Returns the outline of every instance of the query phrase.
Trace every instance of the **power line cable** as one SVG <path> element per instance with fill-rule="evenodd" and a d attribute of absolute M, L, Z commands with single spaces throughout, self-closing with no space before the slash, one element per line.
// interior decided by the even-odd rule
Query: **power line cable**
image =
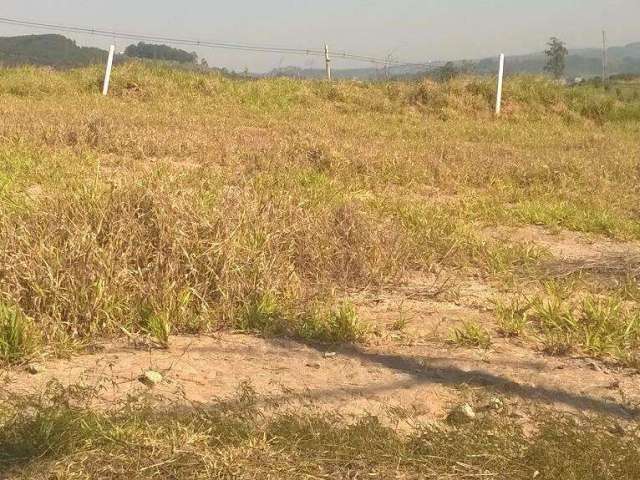
<path fill-rule="evenodd" d="M 8 25 L 43 29 L 68 33 L 77 33 L 109 38 L 117 38 L 129 40 L 160 42 L 183 46 L 189 46 L 263 53 L 273 53 L 315 56 L 325 56 L 324 50 L 269 46 L 238 43 L 205 41 L 173 37 L 125 32 L 117 32 L 94 28 L 73 26 L 31 21 L 0 17 L 0 23 Z M 331 54 L 334 58 L 399 67 L 424 67 L 433 65 L 432 62 L 421 63 L 403 62 L 396 60 L 380 58 L 343 52 Z"/>
<path fill-rule="evenodd" d="M 124 32 L 119 32 L 83 27 L 36 22 L 0 17 L 0 23 L 17 26 L 28 27 L 73 33 L 78 33 L 109 38 L 118 38 L 132 40 L 138 40 L 159 41 L 183 45 L 230 49 L 247 50 L 260 52 L 261 51 L 277 53 L 292 53 L 315 54 L 324 53 L 319 50 L 307 49 L 297 49 L 282 47 L 275 47 L 252 45 L 236 43 L 215 42 L 154 35 Z"/>

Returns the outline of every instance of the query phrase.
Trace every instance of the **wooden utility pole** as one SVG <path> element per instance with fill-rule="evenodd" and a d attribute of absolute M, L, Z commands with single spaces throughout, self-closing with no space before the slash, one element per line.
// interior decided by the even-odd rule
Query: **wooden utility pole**
<path fill-rule="evenodd" d="M 391 68 L 395 61 L 393 52 L 390 52 L 385 58 L 385 65 L 384 63 L 385 71 L 385 78 L 386 80 L 390 80 L 391 76 Z"/>
<path fill-rule="evenodd" d="M 606 87 L 607 79 L 607 68 L 608 64 L 607 55 L 607 45 L 606 32 L 604 29 L 602 32 L 603 43 L 602 58 L 602 79 L 603 87 Z"/>
<path fill-rule="evenodd" d="M 327 80 L 331 82 L 331 61 L 329 53 L 329 49 L 328 45 L 325 45 L 325 52 L 326 70 Z"/>

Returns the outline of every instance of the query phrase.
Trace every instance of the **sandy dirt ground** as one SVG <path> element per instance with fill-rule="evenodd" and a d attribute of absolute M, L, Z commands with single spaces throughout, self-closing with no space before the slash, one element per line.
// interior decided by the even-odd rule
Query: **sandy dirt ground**
<path fill-rule="evenodd" d="M 640 404 L 640 377 L 635 371 L 612 367 L 584 358 L 551 358 L 514 344 L 496 342 L 489 351 L 446 348 L 433 344 L 407 346 L 341 347 L 330 350 L 283 339 L 266 339 L 245 335 L 222 334 L 216 337 L 174 337 L 169 350 L 141 350 L 125 345 L 108 345 L 103 352 L 47 363 L 44 371 L 35 375 L 16 369 L 5 372 L 1 378 L 3 395 L 40 392 L 48 382 L 55 380 L 67 385 L 78 384 L 100 388 L 99 398 L 107 404 L 146 392 L 148 388 L 137 379 L 148 369 L 163 374 L 163 381 L 152 390 L 165 399 L 203 404 L 233 395 L 242 383 L 249 383 L 260 396 L 285 403 L 294 398 L 338 409 L 347 413 L 380 413 L 391 407 L 402 407 L 413 415 L 435 420 L 445 416 L 449 408 L 461 401 L 474 401 L 474 390 L 492 392 L 523 406 L 535 404 L 551 405 L 561 410 L 610 414 L 625 419 L 633 419 Z"/>

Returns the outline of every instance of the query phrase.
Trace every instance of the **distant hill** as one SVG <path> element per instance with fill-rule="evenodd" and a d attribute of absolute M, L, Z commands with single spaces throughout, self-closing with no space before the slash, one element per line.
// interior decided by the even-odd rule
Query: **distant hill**
<path fill-rule="evenodd" d="M 105 62 L 107 56 L 107 52 L 98 48 L 80 47 L 73 41 L 61 35 L 51 34 L 44 35 L 34 35 L 11 37 L 0 37 L 0 64 L 12 66 L 26 64 L 45 65 L 59 67 L 74 67 Z"/>
<path fill-rule="evenodd" d="M 56 68 L 69 68 L 106 63 L 108 52 L 99 48 L 79 47 L 76 42 L 61 35 L 53 34 L 35 35 L 9 37 L 0 37 L 0 66 L 37 65 L 50 66 Z M 148 44 L 142 42 L 128 46 L 124 54 L 117 54 L 116 59 L 117 63 L 132 58 L 137 58 L 143 60 L 167 62 L 173 65 L 192 69 L 214 70 L 231 77 L 235 74 L 224 69 L 209 68 L 205 60 L 198 62 L 198 54 L 188 52 L 165 45 Z"/>
<path fill-rule="evenodd" d="M 10 37 L 0 37 L 0 65 L 11 66 L 25 64 L 46 65 L 58 68 L 66 68 L 106 62 L 107 51 L 97 48 L 77 46 L 76 42 L 61 35 L 52 34 Z M 372 67 L 348 69 L 333 68 L 334 78 L 370 80 L 392 78 L 412 79 L 436 75 L 445 62 L 435 62 L 426 68 L 413 66 L 395 67 L 387 71 L 381 67 Z M 567 60 L 566 76 L 571 77 L 594 77 L 602 74 L 601 50 L 592 48 L 570 50 Z M 128 56 L 150 59 L 166 60 L 182 65 L 197 65 L 197 55 L 167 46 L 141 43 L 127 47 Z M 640 74 L 640 41 L 620 47 L 612 47 L 608 49 L 609 71 L 610 75 L 623 74 Z M 542 74 L 546 59 L 543 52 L 525 55 L 507 56 L 506 69 L 507 74 L 521 73 Z M 494 74 L 497 70 L 497 56 L 493 58 L 454 61 L 453 65 L 470 73 L 485 74 Z M 275 76 L 314 79 L 325 78 L 325 69 L 306 69 L 295 67 L 277 68 L 266 74 L 256 76 Z M 203 60 L 199 68 L 209 68 Z M 234 73 L 224 70 L 217 70 L 223 73 L 231 75 Z M 118 57 L 119 60 L 127 59 L 127 55 Z"/>
<path fill-rule="evenodd" d="M 587 77 L 602 76 L 602 49 L 587 48 L 585 49 L 570 49 L 566 62 L 566 76 L 571 77 Z M 613 74 L 640 74 L 640 41 L 621 47 L 612 47 L 607 50 L 608 64 L 608 73 Z M 509 73 L 541 73 L 546 63 L 546 58 L 543 52 L 533 54 L 507 57 L 505 69 Z M 496 58 L 490 58 L 471 62 L 476 73 L 494 73 L 497 69 L 498 63 Z"/>
<path fill-rule="evenodd" d="M 567 59 L 566 77 L 589 77 L 602 76 L 602 50 L 593 48 L 570 50 Z M 608 49 L 608 70 L 610 74 L 640 74 L 640 42 L 635 42 L 622 47 L 612 47 Z M 522 73 L 535 74 L 542 74 L 547 60 L 544 53 L 540 52 L 524 55 L 508 56 L 506 60 L 506 74 Z M 453 65 L 470 73 L 483 74 L 495 74 L 498 67 L 497 56 L 493 58 L 454 61 Z M 404 79 L 417 78 L 436 74 L 438 69 L 443 66 L 445 62 L 435 62 L 428 68 L 410 67 L 390 68 L 391 76 Z M 333 75 L 337 78 L 380 79 L 385 78 L 386 74 L 383 68 L 344 69 L 333 69 Z M 281 76 L 305 78 L 323 78 L 325 74 L 323 69 L 301 69 L 294 67 L 286 67 L 271 71 L 266 76 Z"/>

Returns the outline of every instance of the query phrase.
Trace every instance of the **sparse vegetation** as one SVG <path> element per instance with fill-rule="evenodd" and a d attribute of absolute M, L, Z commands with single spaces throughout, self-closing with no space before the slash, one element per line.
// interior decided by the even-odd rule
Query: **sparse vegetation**
<path fill-rule="evenodd" d="M 401 311 L 400 316 L 395 320 L 391 326 L 391 330 L 395 332 L 404 332 L 406 329 L 408 324 L 408 320 L 405 315 L 404 316 Z"/>
<path fill-rule="evenodd" d="M 627 365 L 638 365 L 638 350 L 640 346 L 640 311 L 637 304 L 626 301 L 618 294 L 606 295 L 587 295 L 579 299 L 574 296 L 576 292 L 566 292 L 553 283 L 553 288 L 548 288 L 546 293 L 523 299 L 517 298 L 508 303 L 498 303 L 496 310 L 499 331 L 506 336 L 519 336 L 524 332 L 532 333 L 538 336 L 545 352 L 555 355 L 564 355 L 572 351 L 577 350 L 597 358 L 612 359 Z"/>
<path fill-rule="evenodd" d="M 225 327 L 335 341 L 355 341 L 364 338 L 355 313 L 334 302 L 354 290 L 399 285 L 409 272 L 428 272 L 440 268 L 467 269 L 502 282 L 534 271 L 549 254 L 531 243 L 493 241 L 482 234 L 482 225 L 532 223 L 629 239 L 640 239 L 636 164 L 630 152 L 637 147 L 638 104 L 614 99 L 596 88 L 562 89 L 541 78 L 510 78 L 505 87 L 505 119 L 492 121 L 493 84 L 487 80 L 461 76 L 444 83 L 326 83 L 275 79 L 256 81 L 231 80 L 220 75 L 174 70 L 166 66 L 131 63 L 116 68 L 109 99 L 98 95 L 99 69 L 47 72 L 33 67 L 0 71 L 0 94 L 5 108 L 0 126 L 0 294 L 37 324 L 51 350 L 129 332 L 147 334 L 166 346 L 169 333 L 203 333 Z M 141 321 L 140 312 L 147 307 L 154 313 Z"/>
<path fill-rule="evenodd" d="M 290 336 L 306 344 L 304 367 L 309 373 L 341 368 L 340 357 L 347 349 L 377 376 L 379 368 L 394 368 L 394 386 L 438 376 L 448 359 L 413 357 L 415 343 L 442 341 L 439 328 L 448 321 L 460 322 L 449 339 L 455 345 L 487 349 L 504 338 L 557 355 L 575 352 L 637 368 L 640 345 L 639 262 L 624 256 L 598 259 L 595 266 L 563 259 L 540 242 L 508 234 L 517 226 L 540 225 L 555 231 L 581 232 L 606 242 L 640 241 L 638 147 L 640 104 L 637 99 L 588 85 L 568 89 L 541 77 L 511 77 L 505 85 L 503 117 L 492 116 L 493 81 L 461 75 L 435 82 L 337 83 L 275 79 L 250 81 L 144 63 L 117 65 L 109 98 L 99 96 L 100 68 L 58 72 L 27 67 L 0 71 L 0 365 L 24 364 L 36 354 L 60 356 L 121 336 L 150 338 L 154 354 L 170 356 L 179 334 L 207 334 L 226 329 L 265 336 Z M 111 411 L 91 408 L 86 390 L 55 387 L 34 398 L 13 397 L 0 408 L 0 478 L 420 478 L 431 477 L 566 478 L 635 478 L 638 460 L 638 432 L 615 433 L 604 420 L 543 413 L 525 426 L 489 407 L 464 427 L 424 425 L 405 411 L 397 431 L 375 416 L 347 417 L 320 410 L 265 408 L 247 384 L 237 399 L 213 404 L 210 408 L 158 407 L 136 398 Z M 372 298 L 389 323 L 396 318 L 386 307 L 401 304 L 401 316 L 391 326 L 406 352 L 382 352 L 385 340 L 358 300 Z M 487 372 L 486 379 L 536 398 L 535 389 Z M 329 352 L 315 342 L 368 344 Z M 453 379 L 476 377 L 453 367 L 442 388 Z M 419 339 L 412 336 L 423 326 L 434 333 Z M 478 354 L 453 348 L 450 355 Z M 170 377 L 156 388 L 172 386 Z M 412 323 L 408 330 L 404 301 Z"/>
<path fill-rule="evenodd" d="M 635 479 L 640 459 L 637 428 L 622 434 L 615 434 L 610 421 L 597 418 L 576 418 L 542 411 L 525 432 L 521 424 L 499 414 L 491 415 L 455 428 L 404 419 L 409 428 L 393 429 L 380 418 L 368 416 L 350 419 L 337 413 L 292 408 L 271 412 L 261 409 L 249 386 L 245 386 L 236 398 L 204 408 L 153 410 L 146 401 L 130 402 L 107 412 L 94 411 L 86 405 L 91 393 L 79 388 L 65 389 L 52 384 L 48 392 L 40 397 L 15 399 L 2 410 L 0 417 L 0 474 L 5 478 L 110 478 L 114 479 L 143 478 L 306 478 L 315 477 L 350 478 L 359 472 L 373 478 L 403 478 L 492 476 L 526 480 L 533 478 L 594 479 Z"/>

